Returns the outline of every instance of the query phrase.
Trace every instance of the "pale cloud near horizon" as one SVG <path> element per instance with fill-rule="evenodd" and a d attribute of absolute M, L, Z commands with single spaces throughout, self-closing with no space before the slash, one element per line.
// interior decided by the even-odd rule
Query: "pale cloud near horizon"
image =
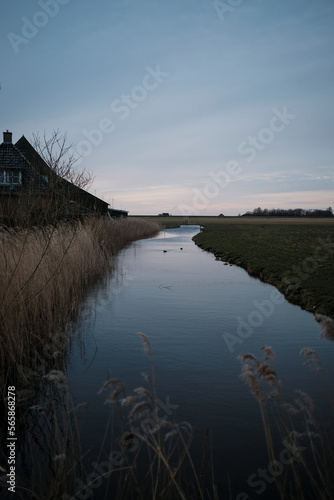
<path fill-rule="evenodd" d="M 263 208 L 304 208 L 306 203 L 310 209 L 315 209 L 321 206 L 327 207 L 332 206 L 333 196 L 333 192 L 329 189 L 327 190 L 307 191 L 301 191 L 281 192 L 275 193 L 275 200 L 272 199 L 272 194 L 270 193 L 263 194 L 262 200 L 264 201 Z M 248 198 L 256 200 L 256 195 L 250 195 Z"/>
<path fill-rule="evenodd" d="M 8 37 L 9 31 L 22 36 L 23 16 L 31 22 L 41 9 L 40 3 L 17 0 L 7 6 L 0 21 L 0 54 L 2 61 L 0 104 L 2 129 L 11 129 L 16 141 L 23 133 L 29 140 L 34 132 L 49 133 L 54 129 L 68 131 L 69 140 L 77 146 L 88 141 L 89 154 L 82 157 L 80 166 L 94 171 L 95 179 L 91 192 L 135 214 L 174 212 L 182 205 L 194 206 L 193 198 L 207 187 L 213 173 L 225 171 L 229 161 L 237 162 L 242 172 L 227 180 L 223 187 L 204 204 L 198 203 L 203 214 L 225 213 L 232 215 L 272 203 L 266 208 L 281 207 L 325 208 L 332 204 L 334 104 L 333 95 L 334 6 L 330 0 L 294 2 L 272 0 L 244 2 L 220 19 L 211 0 L 173 0 L 162 4 L 152 0 L 113 2 L 101 0 L 93 4 L 87 0 L 71 0 L 65 5 L 59 5 L 59 11 L 15 52 Z M 267 136 L 274 109 L 282 111 L 285 107 L 294 117 L 281 132 Z M 113 123 L 113 132 L 105 133 L 97 141 L 96 131 L 105 120 Z M 244 154 L 246 147 L 239 146 L 255 139 L 256 155 Z M 120 113 L 113 103 L 117 101 L 128 107 L 128 113 Z M 158 73 L 155 81 L 147 76 L 148 68 Z"/>

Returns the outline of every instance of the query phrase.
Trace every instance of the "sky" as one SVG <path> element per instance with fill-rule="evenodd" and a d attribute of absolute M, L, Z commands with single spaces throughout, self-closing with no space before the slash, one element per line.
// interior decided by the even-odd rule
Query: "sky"
<path fill-rule="evenodd" d="M 14 143 L 24 134 L 31 141 L 33 134 L 50 137 L 55 129 L 67 134 L 68 144 L 72 144 L 77 168 L 92 171 L 94 178 L 90 192 L 110 203 L 113 208 L 127 210 L 134 215 L 147 215 L 168 212 L 175 215 L 238 215 L 257 208 L 326 208 L 334 205 L 334 4 L 332 0 L 96 0 L 14 0 L 2 4 L 0 22 L 0 122 L 3 130 L 11 130 Z"/>

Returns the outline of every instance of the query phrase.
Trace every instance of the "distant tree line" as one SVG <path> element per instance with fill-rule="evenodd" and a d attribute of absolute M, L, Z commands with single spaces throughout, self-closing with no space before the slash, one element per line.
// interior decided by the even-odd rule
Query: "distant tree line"
<path fill-rule="evenodd" d="M 259 207 L 251 211 L 246 212 L 243 216 L 264 216 L 287 217 L 334 217 L 332 207 L 328 207 L 328 208 L 324 210 L 318 209 L 304 209 L 300 208 L 292 209 L 279 209 L 281 208 L 273 209 L 262 209 Z"/>

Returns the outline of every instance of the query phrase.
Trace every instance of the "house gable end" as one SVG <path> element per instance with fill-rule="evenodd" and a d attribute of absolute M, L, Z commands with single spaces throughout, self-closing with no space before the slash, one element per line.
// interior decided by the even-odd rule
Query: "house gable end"
<path fill-rule="evenodd" d="M 7 142 L 0 145 L 0 192 L 4 194 L 7 193 L 14 193 L 19 187 L 29 183 L 35 178 L 35 173 L 28 161 L 12 143 Z"/>
<path fill-rule="evenodd" d="M 47 175 L 49 179 L 53 178 L 53 182 L 49 184 L 56 184 L 58 189 L 69 199 L 75 202 L 83 205 L 90 210 L 106 214 L 108 209 L 108 203 L 100 199 L 88 192 L 56 174 L 45 161 L 24 136 L 22 136 L 16 144 L 16 146 L 24 155 L 29 161 L 31 165 L 38 174 L 43 177 Z"/>

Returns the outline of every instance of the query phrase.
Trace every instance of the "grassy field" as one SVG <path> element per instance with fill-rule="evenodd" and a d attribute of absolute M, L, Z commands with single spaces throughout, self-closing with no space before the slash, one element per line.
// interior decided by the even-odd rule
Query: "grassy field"
<path fill-rule="evenodd" d="M 147 219 L 158 222 L 167 228 L 176 227 L 181 224 L 199 224 L 205 228 L 193 238 L 196 244 L 200 247 L 213 253 L 219 259 L 243 267 L 249 274 L 275 286 L 283 293 L 290 302 L 294 303 L 311 312 L 328 315 L 334 319 L 334 219 L 298 218 L 225 217 L 151 217 Z"/>

